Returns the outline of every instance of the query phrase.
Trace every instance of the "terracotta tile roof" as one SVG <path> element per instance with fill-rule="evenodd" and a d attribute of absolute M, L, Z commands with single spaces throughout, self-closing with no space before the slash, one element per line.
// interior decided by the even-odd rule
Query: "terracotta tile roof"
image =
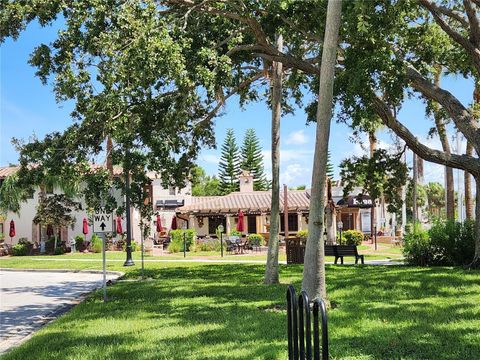
<path fill-rule="evenodd" d="M 0 178 L 4 178 L 11 175 L 15 173 L 19 170 L 19 166 L 10 166 L 6 167 L 0 167 Z"/>
<path fill-rule="evenodd" d="M 181 213 L 237 213 L 241 210 L 245 212 L 269 212 L 271 205 L 271 191 L 256 191 L 252 192 L 236 192 L 223 196 L 212 197 L 209 199 L 196 199 L 196 197 L 192 197 L 192 204 L 178 208 L 177 211 Z M 309 199 L 305 190 L 290 190 L 288 193 L 288 208 L 292 211 L 308 211 L 309 205 Z M 283 194 L 281 191 L 280 196 L 280 208 L 283 209 Z"/>

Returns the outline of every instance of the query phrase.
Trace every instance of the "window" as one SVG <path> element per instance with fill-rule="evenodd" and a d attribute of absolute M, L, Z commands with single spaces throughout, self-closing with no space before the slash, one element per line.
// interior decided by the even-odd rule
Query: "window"
<path fill-rule="evenodd" d="M 288 229 L 289 233 L 298 231 L 298 217 L 297 213 L 289 213 L 288 216 Z M 280 220 L 281 230 L 279 231 L 283 232 L 285 231 L 284 220 L 284 213 L 280 214 Z"/>
<path fill-rule="evenodd" d="M 208 220 L 209 234 L 216 234 L 216 230 L 219 225 L 223 225 L 224 229 L 225 232 L 226 230 L 226 217 L 224 216 L 216 216 L 214 217 L 208 217 Z"/>
<path fill-rule="evenodd" d="M 248 221 L 247 225 L 248 229 L 248 233 L 251 234 L 257 233 L 256 218 L 256 216 L 252 215 L 254 216 L 248 216 Z"/>

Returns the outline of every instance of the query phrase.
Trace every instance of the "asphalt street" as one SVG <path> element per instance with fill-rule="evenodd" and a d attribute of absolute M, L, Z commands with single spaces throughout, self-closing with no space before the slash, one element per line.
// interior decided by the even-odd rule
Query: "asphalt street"
<path fill-rule="evenodd" d="M 102 273 L 32 271 L 8 271 L 0 270 L 0 354 L 19 344 L 42 326 L 55 318 L 82 300 L 90 292 L 102 286 Z M 119 275 L 107 274 L 107 279 L 115 279 Z"/>

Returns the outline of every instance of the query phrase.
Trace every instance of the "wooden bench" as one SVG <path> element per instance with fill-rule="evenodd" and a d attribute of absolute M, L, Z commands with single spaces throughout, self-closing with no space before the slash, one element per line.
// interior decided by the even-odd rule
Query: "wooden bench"
<path fill-rule="evenodd" d="M 336 246 L 332 246 L 336 252 L 335 257 L 335 263 L 336 265 L 339 258 L 341 260 L 341 264 L 345 264 L 343 258 L 346 256 L 350 256 L 355 257 L 355 264 L 359 264 L 358 263 L 359 258 L 361 260 L 361 264 L 364 264 L 364 255 L 360 255 L 357 250 L 357 246 L 353 245 L 334 245 Z"/>

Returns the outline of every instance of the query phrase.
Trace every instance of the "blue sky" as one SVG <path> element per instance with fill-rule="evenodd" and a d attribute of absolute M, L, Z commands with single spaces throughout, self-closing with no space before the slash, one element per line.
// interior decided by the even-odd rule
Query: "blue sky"
<path fill-rule="evenodd" d="M 50 85 L 43 86 L 39 79 L 34 76 L 35 69 L 26 63 L 34 47 L 42 42 L 47 43 L 55 37 L 56 27 L 41 28 L 36 24 L 31 24 L 15 43 L 10 39 L 0 46 L 0 166 L 17 163 L 18 155 L 10 141 L 12 137 L 28 140 L 32 134 L 41 137 L 50 131 L 61 131 L 71 123 L 69 114 L 72 108 L 72 103 L 57 103 Z M 271 168 L 270 159 L 270 111 L 264 102 L 249 104 L 244 110 L 240 109 L 235 99 L 230 99 L 223 111 L 224 115 L 216 120 L 216 131 L 217 149 L 204 149 L 199 157 L 198 162 L 210 175 L 217 173 L 220 146 L 224 140 L 226 129 L 233 128 L 237 137 L 237 141 L 240 145 L 247 128 L 254 128 L 259 136 L 265 159 L 265 166 L 268 176 Z M 300 109 L 294 114 L 283 117 L 281 121 L 281 182 L 290 186 L 305 185 L 310 186 L 315 134 L 315 125 L 305 126 L 306 114 Z M 425 118 L 424 106 L 419 100 L 407 100 L 399 114 L 400 120 L 406 125 L 423 141 L 436 148 L 440 147 L 438 139 L 426 139 L 428 130 L 432 125 L 432 121 Z M 342 159 L 354 155 L 360 155 L 363 150 L 361 144 L 349 142 L 349 136 L 352 131 L 346 125 L 333 122 L 331 131 L 330 148 L 337 178 L 338 176 L 338 165 Z M 442 80 L 442 86 L 454 93 L 466 106 L 472 99 L 473 82 L 462 78 L 446 77 Z M 443 182 L 443 168 L 433 164 L 425 164 L 426 181 L 433 180 Z M 386 130 L 379 134 L 380 146 L 387 147 L 392 142 L 391 135 Z M 449 129 L 451 137 L 454 129 Z"/>

